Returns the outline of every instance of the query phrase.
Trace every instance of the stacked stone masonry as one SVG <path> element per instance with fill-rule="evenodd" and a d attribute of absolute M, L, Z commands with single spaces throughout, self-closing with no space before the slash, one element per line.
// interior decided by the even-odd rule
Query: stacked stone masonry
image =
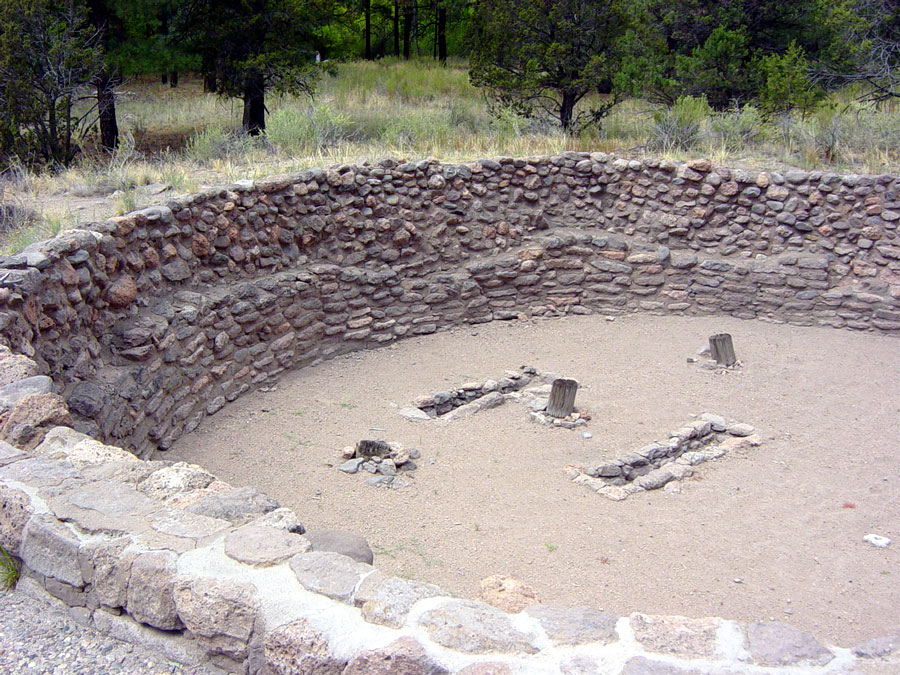
<path fill-rule="evenodd" d="M 196 467 L 137 459 L 164 448 L 249 389 L 271 383 L 282 373 L 348 352 L 460 325 L 528 316 L 636 312 L 712 314 L 891 333 L 900 332 L 900 178 L 791 171 L 786 173 L 734 171 L 700 160 L 685 164 L 566 152 L 556 157 L 483 160 L 459 167 L 430 161 L 335 167 L 268 182 L 243 182 L 61 234 L 0 262 L 0 329 L 8 350 L 0 355 L 0 543 L 22 562 L 24 575 L 113 635 L 163 643 L 182 661 L 208 658 L 234 672 L 390 672 L 384 664 L 404 664 L 412 672 L 553 672 L 594 667 L 600 672 L 745 672 L 802 665 L 834 673 L 897 656 L 894 637 L 852 650 L 822 647 L 812 637 L 779 624 L 742 625 L 720 619 L 598 615 L 587 609 L 534 608 L 512 616 L 483 604 L 451 599 L 432 586 L 383 577 L 377 570 L 339 555 L 310 549 L 294 516 L 255 491 L 237 491 Z"/>

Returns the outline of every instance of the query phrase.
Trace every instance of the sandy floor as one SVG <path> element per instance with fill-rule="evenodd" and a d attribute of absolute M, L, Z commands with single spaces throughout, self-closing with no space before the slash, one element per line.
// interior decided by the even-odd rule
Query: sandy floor
<path fill-rule="evenodd" d="M 512 575 L 534 586 L 545 603 L 586 604 L 616 613 L 642 612 L 789 622 L 830 643 L 849 646 L 900 624 L 900 341 L 889 337 L 734 320 L 636 316 L 607 321 L 602 317 L 492 324 L 408 340 L 381 350 L 351 355 L 285 377 L 274 391 L 249 394 L 224 409 L 162 457 L 197 462 L 235 485 L 253 484 L 296 511 L 309 529 L 344 528 L 366 535 L 376 553 L 376 564 L 386 572 L 435 583 L 460 596 L 475 597 L 480 579 L 495 573 Z M 706 411 L 755 425 L 766 441 L 761 447 L 702 465 L 696 477 L 683 482 L 680 495 L 657 490 L 614 503 L 568 481 L 561 468 L 568 463 L 596 463 L 665 436 L 695 415 Z M 511 403 L 447 425 L 405 421 L 396 411 L 420 394 L 499 376 L 525 363 L 580 380 L 577 404 L 594 410 L 587 441 L 580 431 L 544 428 L 529 421 L 523 405 Z M 423 455 L 407 489 L 393 490 L 366 486 L 364 476 L 337 472 L 340 448 L 363 438 L 378 438 L 420 448 Z M 731 332 L 743 369 L 722 375 L 686 362 L 713 332 Z M 885 550 L 862 541 L 867 532 L 888 536 L 895 542 Z"/>

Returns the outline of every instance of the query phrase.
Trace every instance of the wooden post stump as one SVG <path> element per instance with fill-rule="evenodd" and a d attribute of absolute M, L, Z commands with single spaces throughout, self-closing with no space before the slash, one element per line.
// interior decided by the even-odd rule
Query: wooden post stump
<path fill-rule="evenodd" d="M 550 395 L 546 409 L 547 414 L 553 417 L 559 418 L 563 418 L 573 412 L 574 408 L 574 403 L 578 385 L 576 380 L 564 378 L 558 378 L 553 382 Z"/>
<path fill-rule="evenodd" d="M 726 333 L 711 335 L 709 339 L 710 353 L 711 357 L 716 360 L 717 364 L 727 367 L 733 365 L 736 361 L 736 357 L 733 345 L 732 336 Z"/>

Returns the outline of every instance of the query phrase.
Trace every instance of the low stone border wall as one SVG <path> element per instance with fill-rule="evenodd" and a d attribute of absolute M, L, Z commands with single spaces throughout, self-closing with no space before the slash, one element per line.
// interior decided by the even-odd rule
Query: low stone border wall
<path fill-rule="evenodd" d="M 437 588 L 393 578 L 334 552 L 310 551 L 296 518 L 257 492 L 234 490 L 198 468 L 136 459 L 170 444 L 245 391 L 273 382 L 281 373 L 347 352 L 449 327 L 526 316 L 633 312 L 709 314 L 894 333 L 900 332 L 900 179 L 894 176 L 840 176 L 823 172 L 738 172 L 700 160 L 686 164 L 622 159 L 600 153 L 565 153 L 557 157 L 481 160 L 471 165 L 444 166 L 432 161 L 337 167 L 266 182 L 248 182 L 176 200 L 41 242 L 0 264 L 0 391 L 0 543 L 22 562 L 24 575 L 113 635 L 159 644 L 182 662 L 208 658 L 234 672 L 471 672 L 774 672 L 765 667 L 841 673 L 876 659 L 897 660 L 895 637 L 850 650 L 822 647 L 810 636 L 777 623 L 743 625 L 720 619 L 599 615 L 590 610 L 542 608 L 511 616 L 484 604 L 449 599 Z"/>
<path fill-rule="evenodd" d="M 646 445 L 613 460 L 591 467 L 567 466 L 564 471 L 575 483 L 585 486 L 614 501 L 622 501 L 631 494 L 658 489 L 693 475 L 693 466 L 721 457 L 731 450 L 760 446 L 761 441 L 750 425 L 736 422 L 729 424 L 722 417 L 704 412 L 699 418 L 670 433 L 667 439 Z"/>
<path fill-rule="evenodd" d="M 522 372 L 506 371 L 503 376 L 497 380 L 490 379 L 483 382 L 474 382 L 466 383 L 455 389 L 435 391 L 416 397 L 411 407 L 403 408 L 398 412 L 408 419 L 420 420 L 439 418 L 459 408 L 491 394 L 496 393 L 504 395 L 510 392 L 517 391 L 529 384 L 532 378 L 538 372 L 532 367 L 523 367 Z M 416 410 L 424 413 L 425 417 L 416 413 Z"/>

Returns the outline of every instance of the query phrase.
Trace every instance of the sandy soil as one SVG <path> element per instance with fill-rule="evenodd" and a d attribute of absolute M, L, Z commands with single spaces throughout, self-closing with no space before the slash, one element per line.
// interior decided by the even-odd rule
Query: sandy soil
<path fill-rule="evenodd" d="M 376 564 L 386 572 L 438 584 L 459 596 L 475 597 L 480 579 L 495 573 L 512 575 L 534 586 L 545 603 L 590 605 L 607 611 L 727 617 L 747 621 L 782 619 L 830 643 L 849 646 L 900 625 L 900 378 L 900 341 L 883 336 L 726 319 L 635 316 L 608 321 L 601 317 L 490 324 L 405 341 L 380 350 L 350 355 L 285 377 L 274 391 L 252 393 L 230 405 L 160 458 L 197 462 L 235 485 L 254 485 L 296 510 L 309 529 L 343 528 L 365 535 L 376 552 Z M 614 503 L 568 480 L 561 469 L 568 463 L 597 463 L 658 439 L 703 411 L 754 424 L 766 441 L 761 447 L 706 463 L 678 494 L 657 490 Z M 523 405 L 511 403 L 447 425 L 407 421 L 396 414 L 418 394 L 500 376 L 524 363 L 580 380 L 577 404 L 594 410 L 589 440 L 578 430 L 547 429 L 529 421 Z M 366 475 L 345 475 L 337 470 L 340 448 L 363 438 L 379 438 L 420 448 L 423 456 L 408 488 L 396 490 L 366 486 Z M 731 332 L 743 368 L 721 375 L 686 362 L 712 333 Z M 883 550 L 862 542 L 867 532 L 889 536 L 895 543 Z"/>

